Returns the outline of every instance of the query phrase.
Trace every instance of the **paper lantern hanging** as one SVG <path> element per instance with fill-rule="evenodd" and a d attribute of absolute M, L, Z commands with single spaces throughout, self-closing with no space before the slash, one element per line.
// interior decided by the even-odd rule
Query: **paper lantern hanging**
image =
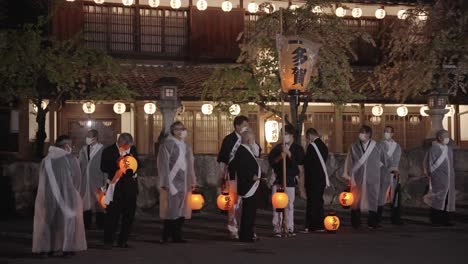
<path fill-rule="evenodd" d="M 230 106 L 229 111 L 231 115 L 236 116 L 240 114 L 241 110 L 240 106 L 238 104 L 234 104 Z"/>
<path fill-rule="evenodd" d="M 202 113 L 205 115 L 210 115 L 214 112 L 213 111 L 214 108 L 212 104 L 203 104 L 201 108 Z"/>
<path fill-rule="evenodd" d="M 89 114 L 91 114 L 95 112 L 95 109 L 96 107 L 94 103 L 88 101 L 88 102 L 83 103 L 82 108 L 84 113 Z"/>
<path fill-rule="evenodd" d="M 428 16 L 426 12 L 422 11 L 418 13 L 418 19 L 421 21 L 426 21 L 428 18 Z"/>
<path fill-rule="evenodd" d="M 382 8 L 380 8 L 376 10 L 375 13 L 375 17 L 378 19 L 383 19 L 386 15 L 386 11 Z"/>
<path fill-rule="evenodd" d="M 231 2 L 229 1 L 223 1 L 222 5 L 221 6 L 222 10 L 225 12 L 229 12 L 231 11 L 233 6 Z"/>
<path fill-rule="evenodd" d="M 351 207 L 351 206 L 354 202 L 354 197 L 352 193 L 347 191 L 343 191 L 345 192 L 341 192 L 339 196 L 339 202 L 342 207 L 347 209 Z"/>
<path fill-rule="evenodd" d="M 372 114 L 375 116 L 382 116 L 383 112 L 383 107 L 379 105 L 377 105 L 373 107 L 372 110 Z"/>
<path fill-rule="evenodd" d="M 126 111 L 126 107 L 124 103 L 118 102 L 114 104 L 113 108 L 114 112 L 118 114 L 122 114 Z"/>
<path fill-rule="evenodd" d="M 346 9 L 343 8 L 343 7 L 340 7 L 336 8 L 335 12 L 336 16 L 340 17 L 344 17 L 346 14 Z"/>
<path fill-rule="evenodd" d="M 120 159 L 119 164 L 120 173 L 125 174 L 129 169 L 132 170 L 134 174 L 137 171 L 138 167 L 138 163 L 136 159 L 133 156 L 129 155 Z"/>
<path fill-rule="evenodd" d="M 277 212 L 280 212 L 284 210 L 288 204 L 289 200 L 288 195 L 282 190 L 280 190 L 278 191 L 272 195 L 272 202 L 273 208 L 275 208 Z"/>
<path fill-rule="evenodd" d="M 144 110 L 146 114 L 154 114 L 156 111 L 156 105 L 153 103 L 146 103 L 144 106 Z"/>
<path fill-rule="evenodd" d="M 422 106 L 420 109 L 420 115 L 424 117 L 430 116 L 425 112 L 429 110 L 429 107 L 427 106 Z"/>
<path fill-rule="evenodd" d="M 155 8 L 159 6 L 160 4 L 160 0 L 148 0 L 148 5 L 153 8 Z"/>
<path fill-rule="evenodd" d="M 279 122 L 275 120 L 269 120 L 265 122 L 265 138 L 268 143 L 273 143 L 278 141 L 279 139 L 280 130 L 279 126 Z"/>
<path fill-rule="evenodd" d="M 323 11 L 321 7 L 319 6 L 314 6 L 314 8 L 312 10 L 313 13 L 318 14 L 323 13 Z"/>
<path fill-rule="evenodd" d="M 408 112 L 408 108 L 405 106 L 401 106 L 397 108 L 397 114 L 399 117 L 403 117 L 407 116 Z"/>
<path fill-rule="evenodd" d="M 248 4 L 247 8 L 250 13 L 254 13 L 258 12 L 259 8 L 258 4 L 254 3 L 256 2 L 252 2 Z"/>
<path fill-rule="evenodd" d="M 203 11 L 207 9 L 208 5 L 206 0 L 198 0 L 196 4 L 198 10 Z"/>
<path fill-rule="evenodd" d="M 299 6 L 294 4 L 293 4 L 291 5 L 290 5 L 289 9 L 293 11 L 299 8 Z"/>
<path fill-rule="evenodd" d="M 181 0 L 171 0 L 170 3 L 171 8 L 175 9 L 179 9 L 181 6 Z"/>
<path fill-rule="evenodd" d="M 197 191 L 193 191 L 190 195 L 188 200 L 189 204 L 190 207 L 192 211 L 199 211 L 203 208 L 205 201 L 203 195 Z"/>
<path fill-rule="evenodd" d="M 131 6 L 133 4 L 133 0 L 122 0 L 123 5 L 126 6 Z"/>
<path fill-rule="evenodd" d="M 353 8 L 351 13 L 354 18 L 358 18 L 362 16 L 362 12 L 363 13 L 361 8 Z"/>
<path fill-rule="evenodd" d="M 330 233 L 336 233 L 340 226 L 340 220 L 333 211 L 324 218 L 324 226 L 326 231 Z"/>
<path fill-rule="evenodd" d="M 95 0 L 93 1 L 97 4 L 102 4 L 106 1 L 104 0 Z"/>
<path fill-rule="evenodd" d="M 232 208 L 233 208 L 235 201 L 234 197 L 228 192 L 222 192 L 217 198 L 217 206 L 220 210 L 224 211 L 228 211 Z"/>
<path fill-rule="evenodd" d="M 284 93 L 293 94 L 303 93 L 308 87 L 312 74 L 313 68 L 317 62 L 319 49 L 321 45 L 296 36 L 285 36 L 277 35 L 276 43 L 279 56 L 279 66 L 282 90 Z"/>
<path fill-rule="evenodd" d="M 401 9 L 403 10 L 399 10 L 397 13 L 397 15 L 398 19 L 403 20 L 407 18 L 408 17 L 407 10 Z"/>

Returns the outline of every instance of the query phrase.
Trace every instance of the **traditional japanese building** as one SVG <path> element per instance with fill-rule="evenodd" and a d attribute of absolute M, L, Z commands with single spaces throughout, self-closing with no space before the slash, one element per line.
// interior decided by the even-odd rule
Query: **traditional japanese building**
<path fill-rule="evenodd" d="M 157 84 L 162 78 L 178 79 L 176 93 L 182 102 L 176 118 L 184 123 L 189 131 L 188 141 L 192 144 L 196 154 L 217 154 L 223 137 L 232 130 L 232 116 L 220 113 L 207 114 L 202 112 L 202 105 L 211 103 L 202 101 L 202 86 L 216 67 L 222 64 L 234 64 L 239 53 L 238 36 L 248 38 L 255 27 L 255 21 L 267 12 L 258 8 L 263 0 L 248 1 L 197 0 L 136 0 L 76 1 L 66 1 L 53 18 L 52 31 L 57 38 L 64 39 L 81 33 L 86 46 L 104 50 L 119 60 L 124 70 L 120 79 L 138 94 L 133 102 L 96 102 L 94 111 L 87 109 L 84 101 L 67 101 L 60 110 L 47 113 L 47 142 L 53 142 L 59 133 L 72 135 L 76 151 L 83 145 L 86 132 L 92 127 L 100 132 L 102 143 L 111 144 L 121 132 L 129 132 L 135 136 L 136 144 L 141 154 L 154 154 L 154 147 L 162 127 L 162 116 L 160 110 L 145 109 L 145 103 L 156 103 L 160 98 L 160 89 Z M 404 104 L 384 97 L 366 84 L 374 66 L 378 63 L 379 49 L 361 41 L 353 44 L 359 59 L 353 62 L 355 80 L 350 84 L 353 90 L 364 95 L 364 99 L 352 102 L 339 111 L 331 102 L 323 101 L 312 102 L 309 106 L 304 128 L 314 127 L 318 129 L 331 150 L 338 153 L 346 152 L 349 146 L 355 140 L 360 124 L 371 124 L 377 138 L 381 138 L 384 125 L 392 125 L 396 131 L 396 138 L 406 150 L 420 146 L 430 127 L 430 120 L 421 109 L 427 103 L 425 98 L 411 98 Z M 347 7 L 340 13 L 348 26 L 361 28 L 378 39 L 378 33 L 389 20 L 397 19 L 400 11 L 410 8 L 416 1 L 390 0 L 382 1 L 360 0 L 341 3 Z M 26 157 L 34 140 L 36 127 L 34 110 L 31 104 L 17 106 L 13 111 L 9 105 L 0 109 L 0 122 L 7 127 L 0 130 L 1 137 L 9 139 L 0 143 L 0 152 L 16 153 L 21 157 Z M 450 99 L 450 111 L 444 119 L 444 125 L 450 132 L 456 144 L 468 149 L 468 96 Z M 265 133 L 265 121 L 275 118 L 271 114 L 255 105 L 240 105 L 242 114 L 248 115 L 251 124 L 263 149 L 268 149 Z M 299 1 L 269 1 L 277 8 L 304 4 Z M 360 16 L 350 12 L 355 8 L 360 8 Z"/>

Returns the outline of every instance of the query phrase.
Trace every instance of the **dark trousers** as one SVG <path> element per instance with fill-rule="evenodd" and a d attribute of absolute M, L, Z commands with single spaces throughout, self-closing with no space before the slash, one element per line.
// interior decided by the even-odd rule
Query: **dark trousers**
<path fill-rule="evenodd" d="M 83 217 L 85 228 L 86 229 L 91 229 L 93 221 L 93 212 L 90 210 L 88 210 L 83 212 Z M 103 229 L 104 227 L 105 214 L 101 212 L 96 212 L 95 214 L 94 212 L 96 228 L 99 229 Z"/>
<path fill-rule="evenodd" d="M 242 198 L 242 209 L 240 226 L 239 233 L 239 240 L 242 241 L 252 241 L 254 238 L 254 234 L 256 214 L 256 195 L 254 195 L 248 198 Z"/>
<path fill-rule="evenodd" d="M 311 230 L 315 230 L 324 229 L 323 223 L 324 215 L 324 209 L 323 205 L 324 203 L 323 196 L 325 188 L 325 185 L 321 184 L 317 184 L 313 186 L 307 187 L 306 188 L 307 201 L 306 210 L 306 220 L 305 227 Z"/>
<path fill-rule="evenodd" d="M 183 241 L 183 234 L 182 230 L 185 220 L 184 216 L 176 219 L 168 219 L 163 221 L 162 238 L 162 242 L 166 242 L 171 238 L 173 242 L 179 242 Z"/>
<path fill-rule="evenodd" d="M 136 181 L 130 177 L 124 177 L 120 179 L 115 188 L 113 200 L 106 209 L 106 221 L 104 231 L 104 243 L 108 245 L 112 245 L 114 241 L 114 237 L 118 226 L 119 220 L 121 221 L 120 230 L 118 241 L 118 245 L 124 245 L 128 240 L 134 219 L 136 208 L 136 199 L 138 191 Z"/>
<path fill-rule="evenodd" d="M 444 210 L 441 210 L 435 209 L 431 207 L 430 212 L 430 220 L 432 224 L 437 225 L 449 225 L 450 223 L 450 215 L 448 211 L 447 210 L 449 193 L 448 191 L 447 194 L 445 201 Z"/>
<path fill-rule="evenodd" d="M 357 210 L 351 210 L 351 222 L 353 227 L 355 228 L 359 228 L 361 225 L 361 213 L 360 209 L 355 209 Z M 378 213 L 375 211 L 369 211 L 368 214 L 368 223 L 367 223 L 369 227 L 373 227 L 374 228 L 378 226 Z"/>
<path fill-rule="evenodd" d="M 396 224 L 397 225 L 402 223 L 401 220 L 401 201 L 400 184 L 398 184 L 394 198 L 391 204 L 391 220 L 392 224 Z M 380 206 L 378 207 L 377 216 L 377 220 L 379 224 L 382 222 L 382 218 L 384 206 Z"/>

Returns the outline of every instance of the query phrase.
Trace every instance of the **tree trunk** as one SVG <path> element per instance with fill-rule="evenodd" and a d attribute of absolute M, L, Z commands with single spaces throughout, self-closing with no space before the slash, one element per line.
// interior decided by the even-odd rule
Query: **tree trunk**
<path fill-rule="evenodd" d="M 46 119 L 46 115 L 48 111 L 46 107 L 46 109 L 42 109 L 40 105 L 37 107 L 38 111 L 37 112 L 36 121 L 38 125 L 38 129 L 36 133 L 36 143 L 35 154 L 36 158 L 42 159 L 44 155 L 44 148 L 45 140 L 47 136 L 45 128 Z"/>

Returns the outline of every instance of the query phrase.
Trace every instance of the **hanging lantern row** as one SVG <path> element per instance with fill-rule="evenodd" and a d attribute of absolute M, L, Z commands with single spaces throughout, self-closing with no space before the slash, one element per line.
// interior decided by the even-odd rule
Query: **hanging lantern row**
<path fill-rule="evenodd" d="M 233 9 L 233 3 L 227 0 L 222 2 L 221 9 L 225 12 L 229 12 Z M 249 13 L 257 13 L 259 10 L 259 5 L 253 1 L 248 4 L 247 9 Z M 207 9 L 208 5 L 207 0 L 199 0 L 195 3 L 198 10 L 203 11 Z M 362 8 L 356 7 L 351 9 L 351 13 L 352 17 L 356 18 L 360 18 L 363 13 Z M 375 10 L 375 17 L 378 19 L 382 19 L 386 17 L 386 12 L 384 8 L 382 7 Z M 340 6 L 335 9 L 335 15 L 339 17 L 345 17 L 348 10 Z M 269 3 L 269 5 L 267 5 L 262 9 L 265 13 L 269 14 L 273 13 L 277 9 L 273 3 Z M 170 3 L 171 8 L 175 9 L 179 9 L 182 5 L 181 0 L 171 0 Z M 407 10 L 402 9 L 397 12 L 398 19 L 405 19 L 408 17 Z M 148 5 L 153 8 L 160 7 L 160 0 L 148 0 Z M 424 21 L 428 18 L 426 12 L 422 11 L 417 16 L 419 20 Z M 125 6 L 130 6 L 134 4 L 134 0 L 122 0 L 122 4 Z M 319 6 L 315 6 L 312 10 L 313 13 L 323 13 L 323 9 Z M 288 7 L 292 10 L 296 10 L 300 6 L 293 4 Z M 93 0 L 97 4 L 103 4 L 106 0 Z M 73 2 L 76 0 L 65 0 L 69 2 Z"/>
<path fill-rule="evenodd" d="M 84 103 L 83 102 L 82 109 L 85 114 L 93 114 L 95 111 L 96 107 L 95 103 L 91 102 L 92 101 L 88 101 Z M 126 110 L 126 106 L 123 102 L 118 102 L 113 105 L 113 109 L 116 114 L 123 114 Z M 146 103 L 144 106 L 144 111 L 145 113 L 150 115 L 155 113 L 157 108 L 155 104 L 153 103 Z"/>

